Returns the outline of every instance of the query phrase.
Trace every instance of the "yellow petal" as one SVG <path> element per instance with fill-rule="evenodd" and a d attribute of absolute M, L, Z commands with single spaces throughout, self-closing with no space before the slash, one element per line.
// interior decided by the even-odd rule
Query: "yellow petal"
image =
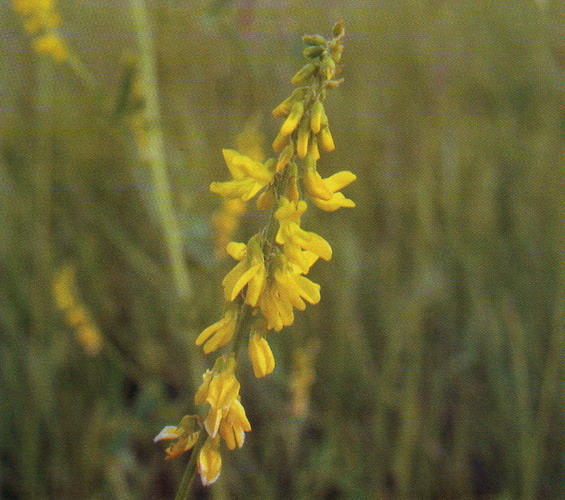
<path fill-rule="evenodd" d="M 242 261 L 245 257 L 246 250 L 246 246 L 244 243 L 234 242 L 229 242 L 226 248 L 227 254 L 233 258 L 238 261 Z"/>
<path fill-rule="evenodd" d="M 222 461 L 219 449 L 220 439 L 219 436 L 215 438 L 208 438 L 202 448 L 198 458 L 198 468 L 203 486 L 207 486 L 215 482 L 219 476 L 221 471 Z"/>
<path fill-rule="evenodd" d="M 320 144 L 325 151 L 330 152 L 335 150 L 335 145 L 329 127 L 326 126 L 320 130 L 320 132 L 318 135 Z"/>
<path fill-rule="evenodd" d="M 301 101 L 296 101 L 292 106 L 290 113 L 281 127 L 280 132 L 283 136 L 289 136 L 297 127 L 301 119 L 304 112 L 304 103 Z"/>
<path fill-rule="evenodd" d="M 357 179 L 356 175 L 349 171 L 340 171 L 325 179 L 324 178 L 324 182 L 330 191 L 335 193 L 335 192 L 339 191 L 350 184 Z"/>
<path fill-rule="evenodd" d="M 329 212 L 335 211 L 340 208 L 352 208 L 356 206 L 352 200 L 346 198 L 341 192 L 336 192 L 338 193 L 334 193 L 331 199 L 327 201 L 316 198 L 312 198 L 312 202 L 320 209 Z"/>
<path fill-rule="evenodd" d="M 266 339 L 261 335 L 255 332 L 250 335 L 248 347 L 248 352 L 253 368 L 254 373 L 257 378 L 261 378 L 269 374 L 274 370 L 275 364 L 274 356 Z"/>
<path fill-rule="evenodd" d="M 304 186 L 307 192 L 313 197 L 318 198 L 324 200 L 330 200 L 333 194 L 314 167 L 314 168 L 308 168 L 305 170 L 304 181 Z"/>
<path fill-rule="evenodd" d="M 322 116 L 324 113 L 324 109 L 323 105 L 321 101 L 316 101 L 313 105 L 311 110 L 310 127 L 312 132 L 317 135 L 320 131 L 321 127 Z"/>

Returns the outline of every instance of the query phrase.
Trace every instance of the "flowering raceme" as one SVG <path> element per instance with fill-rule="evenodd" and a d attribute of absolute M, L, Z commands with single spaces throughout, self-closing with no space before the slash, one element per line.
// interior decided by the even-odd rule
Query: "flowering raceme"
<path fill-rule="evenodd" d="M 33 38 L 32 48 L 38 53 L 47 55 L 57 62 L 61 62 L 66 60 L 68 55 L 68 51 L 67 47 L 59 35 L 58 28 L 61 23 L 61 18 L 56 8 L 55 0 L 12 0 L 12 9 L 23 17 L 25 29 Z"/>
<path fill-rule="evenodd" d="M 328 91 L 336 88 L 344 81 L 336 78 L 342 51 L 343 23 L 338 21 L 329 40 L 319 35 L 309 35 L 302 37 L 306 47 L 303 53 L 309 62 L 292 77 L 291 82 L 299 87 L 272 111 L 273 117 L 285 119 L 272 145 L 275 155 L 263 162 L 232 149 L 223 150 L 224 159 L 232 180 L 211 183 L 210 190 L 228 200 L 248 201 L 257 196 L 256 208 L 270 211 L 269 219 L 263 229 L 249 239 L 247 243 L 229 242 L 225 250 L 237 263 L 226 275 L 222 282 L 226 305 L 221 319 L 204 329 L 195 341 L 207 354 L 229 345 L 229 354 L 218 357 L 212 370 L 207 370 L 195 397 L 195 404 L 209 406 L 207 415 L 202 418 L 194 416 L 175 427 L 165 427 L 156 439 L 177 439 L 167 451 L 169 458 L 194 447 L 188 471 L 198 469 L 204 486 L 212 483 L 219 477 L 222 462 L 221 441 L 230 449 L 243 446 L 246 432 L 252 430 L 240 398 L 240 384 L 236 377 L 240 347 L 245 344 L 256 378 L 265 377 L 275 370 L 275 358 L 266 337 L 270 330 L 278 331 L 294 323 L 294 310 L 304 310 L 307 304 L 317 304 L 320 300 L 320 286 L 306 276 L 314 263 L 320 258 L 326 261 L 332 259 L 332 247 L 321 235 L 303 229 L 301 220 L 308 207 L 306 195 L 317 208 L 331 212 L 343 207 L 355 207 L 354 203 L 340 192 L 357 177 L 349 171 L 342 171 L 324 178 L 317 172 L 320 149 L 331 152 L 335 146 L 323 105 Z M 196 425 L 201 430 L 192 432 Z"/>

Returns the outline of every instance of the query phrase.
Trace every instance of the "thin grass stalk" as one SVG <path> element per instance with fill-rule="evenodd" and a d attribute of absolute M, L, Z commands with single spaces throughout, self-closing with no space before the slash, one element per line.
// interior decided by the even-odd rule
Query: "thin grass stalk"
<path fill-rule="evenodd" d="M 54 92 L 54 73 L 51 61 L 43 57 L 36 57 L 37 79 L 37 92 L 35 97 L 36 139 L 33 155 L 31 176 L 33 188 L 33 198 L 35 209 L 29 224 L 33 235 L 31 239 L 32 262 L 34 277 L 32 281 L 32 292 L 29 303 L 31 307 L 31 329 L 32 333 L 27 353 L 27 370 L 29 398 L 27 403 L 28 407 L 25 423 L 24 441 L 22 447 L 22 457 L 24 466 L 24 487 L 30 498 L 40 498 L 45 496 L 45 487 L 40 476 L 41 464 L 40 435 L 40 413 L 44 408 L 44 396 L 37 393 L 38 388 L 34 383 L 36 378 L 33 355 L 34 351 L 41 353 L 49 341 L 50 330 L 49 326 L 50 304 L 48 292 L 51 272 L 51 257 L 49 232 L 51 204 L 51 178 L 50 169 L 52 158 L 51 136 L 53 128 Z M 50 382 L 44 380 L 45 385 Z"/>
<path fill-rule="evenodd" d="M 189 300 L 192 295 L 191 279 L 185 264 L 181 234 L 174 210 L 171 192 L 171 188 L 167 173 L 164 140 L 161 124 L 158 90 L 157 72 L 154 57 L 154 49 L 151 34 L 151 25 L 146 5 L 143 0 L 129 0 L 130 7 L 139 53 L 139 68 L 140 76 L 144 90 L 145 104 L 145 113 L 147 121 L 147 148 L 146 155 L 152 178 L 157 212 L 161 224 L 171 272 L 177 297 L 181 304 Z"/>
<path fill-rule="evenodd" d="M 563 386 L 563 365 L 565 349 L 565 314 L 565 268 L 561 272 L 560 285 L 556 295 L 555 314 L 554 323 L 548 346 L 547 357 L 541 383 L 537 414 L 535 416 L 535 441 L 538 449 L 537 456 L 537 467 L 536 476 L 541 479 L 542 467 L 546 458 L 543 454 L 547 452 L 544 446 L 546 442 L 550 431 L 552 408 L 561 406 L 563 402 L 563 392 L 559 393 L 559 388 Z"/>
<path fill-rule="evenodd" d="M 507 298 L 503 303 L 503 316 L 508 330 L 511 361 L 511 367 L 517 407 L 517 416 L 519 439 L 519 449 L 521 472 L 521 488 L 520 497 L 526 499 L 534 499 L 536 495 L 537 481 L 536 472 L 537 457 L 536 434 L 533 427 L 532 400 L 529 388 L 529 372 L 527 359 L 525 333 L 514 304 Z"/>

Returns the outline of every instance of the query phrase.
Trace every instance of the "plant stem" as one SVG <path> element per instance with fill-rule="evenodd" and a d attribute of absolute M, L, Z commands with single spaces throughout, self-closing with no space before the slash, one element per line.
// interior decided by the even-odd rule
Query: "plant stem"
<path fill-rule="evenodd" d="M 178 223 L 174 211 L 170 186 L 167 174 L 164 141 L 161 125 L 157 77 L 149 16 L 144 0 L 129 0 L 139 51 L 139 65 L 140 77 L 143 85 L 145 101 L 145 112 L 147 124 L 147 138 L 146 155 L 152 178 L 158 215 L 161 222 L 170 267 L 177 297 L 180 303 L 185 303 L 192 295 L 191 281 L 184 260 L 182 241 Z"/>
<path fill-rule="evenodd" d="M 175 500 L 188 500 L 193 496 L 192 492 L 193 490 L 192 485 L 193 485 L 197 470 L 197 458 L 207 438 L 207 434 L 205 430 L 201 430 L 197 441 L 191 453 L 191 455 L 175 497 Z"/>

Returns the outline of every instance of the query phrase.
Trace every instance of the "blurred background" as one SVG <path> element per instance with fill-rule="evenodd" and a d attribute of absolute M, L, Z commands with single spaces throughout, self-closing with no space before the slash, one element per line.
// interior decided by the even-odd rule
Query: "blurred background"
<path fill-rule="evenodd" d="M 353 170 L 359 179 L 345 191 L 358 207 L 331 213 L 307 212 L 302 225 L 323 235 L 335 249 L 333 261 L 317 263 L 309 276 L 322 286 L 322 302 L 297 315 L 296 324 L 269 336 L 278 365 L 272 376 L 256 381 L 248 365 L 241 370 L 242 399 L 253 428 L 241 450 L 223 453 L 223 472 L 212 488 L 197 487 L 198 499 L 351 499 L 564 498 L 564 255 L 565 5 L 558 0 L 479 1 L 403 0 L 312 1 L 292 0 L 122 0 L 113 2 L 20 0 L 0 4 L 0 499 L 173 499 L 188 457 L 165 461 L 163 447 L 151 441 L 164 425 L 176 425 L 183 415 L 194 412 L 193 395 L 203 372 L 214 361 L 192 345 L 200 330 L 218 319 L 223 307 L 221 279 L 233 264 L 222 251 L 223 238 L 245 241 L 265 223 L 253 206 L 231 213 L 209 189 L 210 181 L 229 179 L 220 149 L 235 147 L 268 157 L 279 125 L 269 112 L 291 92 L 290 77 L 303 65 L 301 35 L 319 33 L 329 38 L 334 21 L 345 19 L 344 85 L 329 94 L 326 107 L 337 148 L 318 162 L 323 177 L 339 170 Z M 22 10 L 23 4 L 53 6 L 52 28 L 67 50 L 39 41 Z"/>

